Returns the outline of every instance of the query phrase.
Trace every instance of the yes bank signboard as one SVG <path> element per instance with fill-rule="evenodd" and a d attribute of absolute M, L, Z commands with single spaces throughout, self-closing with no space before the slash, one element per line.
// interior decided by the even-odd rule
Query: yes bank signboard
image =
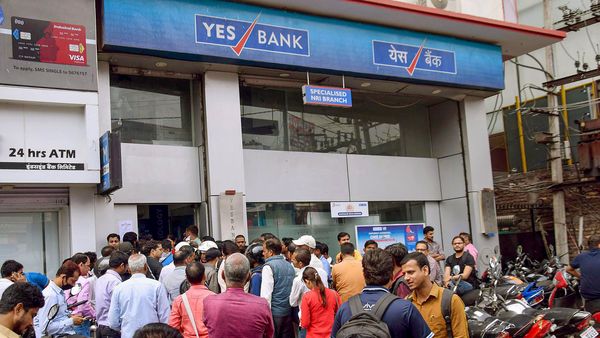
<path fill-rule="evenodd" d="M 196 42 L 202 44 L 207 44 L 229 48 L 239 57 L 245 49 L 252 50 L 303 56 L 309 56 L 309 34 L 307 30 L 303 30 L 271 25 L 262 24 L 258 23 L 259 15 L 252 21 L 243 21 L 203 15 L 196 15 Z"/>
<path fill-rule="evenodd" d="M 254 66 L 353 75 L 492 90 L 504 89 L 504 76 L 500 46 L 386 27 L 290 12 L 240 3 L 212 0 L 197 1 L 189 0 L 168 0 L 156 1 L 136 0 L 104 0 L 102 9 L 103 39 L 103 51 L 132 52 L 195 61 L 240 64 Z"/>

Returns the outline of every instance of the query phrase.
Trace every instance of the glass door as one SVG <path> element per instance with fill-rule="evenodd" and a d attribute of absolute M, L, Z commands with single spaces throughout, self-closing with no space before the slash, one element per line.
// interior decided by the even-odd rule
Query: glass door
<path fill-rule="evenodd" d="M 25 272 L 38 272 L 46 274 L 51 278 L 57 271 L 60 263 L 59 246 L 59 229 L 58 212 L 22 212 L 8 213 L 0 212 L 0 262 L 11 259 L 15 260 L 23 264 Z"/>

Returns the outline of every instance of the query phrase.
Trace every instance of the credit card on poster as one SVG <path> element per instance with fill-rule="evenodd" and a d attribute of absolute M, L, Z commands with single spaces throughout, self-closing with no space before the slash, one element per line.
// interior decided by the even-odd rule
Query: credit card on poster
<path fill-rule="evenodd" d="M 11 17 L 12 40 L 13 54 L 13 59 L 50 63 L 80 66 L 87 66 L 87 56 L 86 33 L 85 26 L 18 17 Z"/>

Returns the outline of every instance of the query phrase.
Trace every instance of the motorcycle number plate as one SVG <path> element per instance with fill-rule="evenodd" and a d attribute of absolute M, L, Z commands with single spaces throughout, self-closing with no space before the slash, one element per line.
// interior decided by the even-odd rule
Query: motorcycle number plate
<path fill-rule="evenodd" d="M 598 332 L 597 331 L 594 327 L 590 326 L 590 327 L 581 333 L 580 336 L 582 338 L 594 338 L 598 336 Z"/>

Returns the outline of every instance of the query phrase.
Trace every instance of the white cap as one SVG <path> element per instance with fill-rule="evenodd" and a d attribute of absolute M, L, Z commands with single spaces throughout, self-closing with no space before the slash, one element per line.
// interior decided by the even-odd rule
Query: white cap
<path fill-rule="evenodd" d="M 297 240 L 293 240 L 294 245 L 298 246 L 302 246 L 305 245 L 312 249 L 314 249 L 316 246 L 316 242 L 314 238 L 312 236 L 308 235 L 303 235 Z"/>
<path fill-rule="evenodd" d="M 216 243 L 212 241 L 207 240 L 207 241 L 202 242 L 198 248 L 199 251 L 204 252 L 208 251 L 209 249 L 214 248 L 218 249 L 218 247 Z"/>
<path fill-rule="evenodd" d="M 191 245 L 187 242 L 184 241 L 180 242 L 175 246 L 175 251 L 180 251 L 181 248 L 185 246 L 189 246 Z"/>

